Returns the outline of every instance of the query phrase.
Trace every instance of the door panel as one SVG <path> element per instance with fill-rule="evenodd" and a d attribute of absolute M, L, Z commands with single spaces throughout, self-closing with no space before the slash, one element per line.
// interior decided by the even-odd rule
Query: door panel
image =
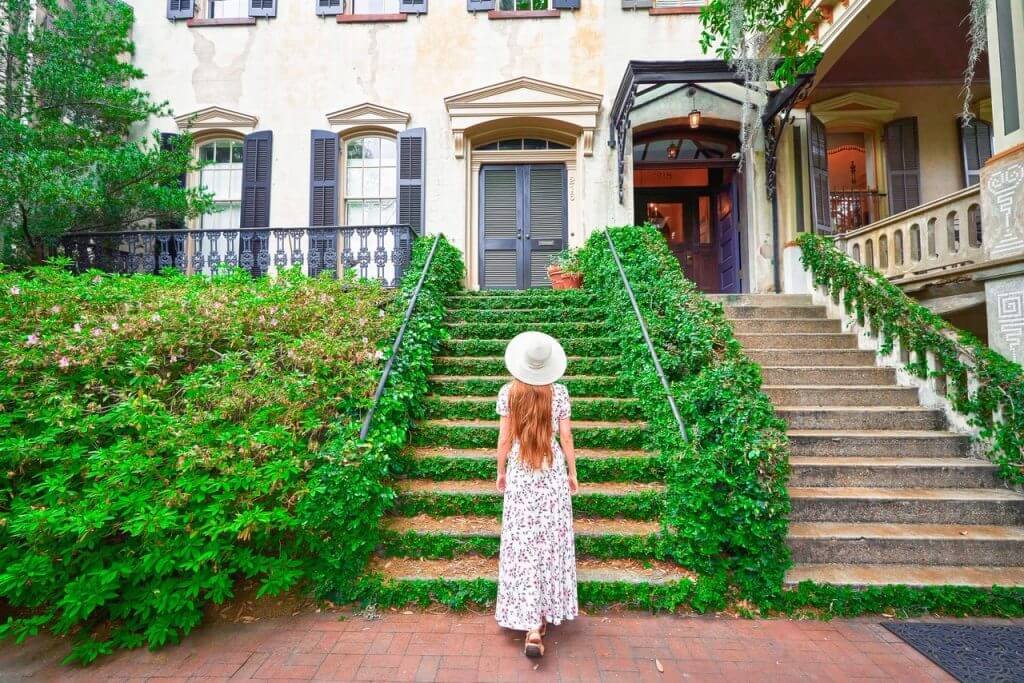
<path fill-rule="evenodd" d="M 482 167 L 480 174 L 481 287 L 507 289 L 551 286 L 547 271 L 551 257 L 566 247 L 567 235 L 566 172 L 563 165 L 493 165 Z"/>
<path fill-rule="evenodd" d="M 717 208 L 719 219 L 719 270 L 720 288 L 722 293 L 737 293 L 741 292 L 740 272 L 741 268 L 741 231 L 740 227 L 737 185 L 738 181 L 734 179 L 732 183 L 720 194 Z"/>
<path fill-rule="evenodd" d="M 719 263 L 720 257 L 715 197 L 707 193 L 677 192 L 650 194 L 648 200 L 638 199 L 638 205 L 646 214 L 637 218 L 642 222 L 647 221 L 657 226 L 665 237 L 671 250 L 679 261 L 685 276 L 696 284 L 703 292 L 719 292 L 721 286 Z"/>

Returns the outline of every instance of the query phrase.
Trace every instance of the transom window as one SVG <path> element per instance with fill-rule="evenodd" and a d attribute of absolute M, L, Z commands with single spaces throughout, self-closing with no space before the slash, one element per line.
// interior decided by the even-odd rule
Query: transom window
<path fill-rule="evenodd" d="M 222 18 L 249 18 L 249 11 L 248 0 L 209 0 L 209 17 L 217 19 Z"/>
<path fill-rule="evenodd" d="M 550 7 L 550 0 L 499 0 L 497 9 L 501 11 L 508 12 L 539 11 L 548 10 Z"/>
<path fill-rule="evenodd" d="M 684 135 L 668 133 L 635 142 L 633 148 L 634 162 L 688 162 L 727 159 L 737 150 L 737 143 L 733 140 L 712 135 Z"/>
<path fill-rule="evenodd" d="M 200 226 L 204 229 L 231 229 L 240 227 L 243 148 L 241 140 L 225 139 L 218 139 L 201 145 L 199 152 L 199 159 L 204 165 L 200 172 L 200 185 L 212 194 L 217 211 L 200 217 Z"/>
<path fill-rule="evenodd" d="M 396 222 L 397 171 L 396 164 L 396 141 L 389 138 L 369 136 L 354 139 L 346 142 L 345 187 L 345 225 L 373 225 L 392 224 Z"/>
<path fill-rule="evenodd" d="M 478 146 L 475 149 L 482 151 L 513 151 L 554 150 L 565 150 L 571 148 L 567 145 L 549 140 L 534 138 L 513 138 L 493 142 Z"/>
<path fill-rule="evenodd" d="M 400 0 L 351 0 L 351 14 L 397 14 L 400 10 Z"/>

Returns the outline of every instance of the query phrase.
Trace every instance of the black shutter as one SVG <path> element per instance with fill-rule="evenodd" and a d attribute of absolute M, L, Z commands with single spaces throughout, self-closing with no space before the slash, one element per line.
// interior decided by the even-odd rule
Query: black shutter
<path fill-rule="evenodd" d="M 335 15 L 342 14 L 344 10 L 344 0 L 316 0 L 316 14 L 321 16 L 328 15 Z"/>
<path fill-rule="evenodd" d="M 310 222 L 310 226 L 337 226 L 338 165 L 339 143 L 337 134 L 330 131 L 313 130 L 311 136 Z"/>
<path fill-rule="evenodd" d="M 981 169 L 993 154 L 993 129 L 990 123 L 975 118 L 968 126 L 959 125 L 963 160 L 965 188 L 979 183 Z"/>
<path fill-rule="evenodd" d="M 243 149 L 243 171 L 241 213 L 241 228 L 270 227 L 271 168 L 272 164 L 272 131 L 259 131 L 245 137 Z"/>
<path fill-rule="evenodd" d="M 913 117 L 896 120 L 886 125 L 884 133 L 889 185 L 888 190 L 891 215 L 917 207 L 921 202 L 920 193 L 920 172 L 917 119 Z"/>
<path fill-rule="evenodd" d="M 653 0 L 622 0 L 622 9 L 640 9 L 653 7 Z"/>
<path fill-rule="evenodd" d="M 467 9 L 471 12 L 494 10 L 495 6 L 494 0 L 467 0 Z"/>
<path fill-rule="evenodd" d="M 179 19 L 190 19 L 194 17 L 195 0 L 168 0 L 167 11 L 167 18 L 172 20 Z"/>
<path fill-rule="evenodd" d="M 580 9 L 580 0 L 553 0 L 552 5 L 552 9 Z"/>
<path fill-rule="evenodd" d="M 249 0 L 249 17 L 276 17 L 277 11 L 277 0 Z"/>
<path fill-rule="evenodd" d="M 519 189 L 518 166 L 484 166 L 480 172 L 480 286 L 487 289 L 515 289 L 523 286 L 521 259 L 521 193 Z"/>
<path fill-rule="evenodd" d="M 425 215 L 425 154 L 426 134 L 424 128 L 416 128 L 400 133 L 397 142 L 398 152 L 397 215 L 399 224 L 408 224 L 417 235 L 424 235 Z"/>
<path fill-rule="evenodd" d="M 427 0 L 401 0 L 399 9 L 401 13 L 410 14 L 416 14 L 427 13 Z"/>
<path fill-rule="evenodd" d="M 808 115 L 808 160 L 811 201 L 812 223 L 815 231 L 821 233 L 833 233 L 829 187 L 827 133 L 824 124 L 812 115 Z"/>

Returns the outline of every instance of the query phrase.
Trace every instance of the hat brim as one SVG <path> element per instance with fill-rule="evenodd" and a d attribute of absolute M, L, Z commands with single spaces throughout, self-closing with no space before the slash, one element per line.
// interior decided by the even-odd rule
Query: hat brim
<path fill-rule="evenodd" d="M 564 350 L 558 341 L 549 335 L 540 332 L 528 331 L 518 335 L 509 342 L 505 352 L 505 363 L 508 370 L 513 377 L 524 383 L 537 386 L 552 384 L 560 379 L 564 375 L 567 368 L 567 357 Z M 552 353 L 542 368 L 534 368 L 529 366 L 526 360 L 527 356 L 526 351 L 529 346 L 537 343 L 538 338 L 543 338 L 551 344 Z"/>

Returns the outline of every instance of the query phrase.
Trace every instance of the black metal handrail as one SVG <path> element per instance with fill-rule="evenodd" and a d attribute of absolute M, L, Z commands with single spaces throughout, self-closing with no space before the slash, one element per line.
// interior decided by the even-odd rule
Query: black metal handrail
<path fill-rule="evenodd" d="M 411 297 L 402 323 L 392 348 L 392 352 L 386 363 L 374 395 L 374 400 L 364 420 L 360 433 L 360 440 L 365 441 L 369 432 L 375 412 L 378 406 L 388 380 L 390 376 L 395 359 L 398 355 L 399 350 L 416 304 L 423 284 L 431 266 L 440 238 L 440 233 L 435 238 L 430 251 L 424 263 L 423 269 Z"/>
<path fill-rule="evenodd" d="M 633 309 L 635 315 L 639 323 L 644 340 L 651 357 L 660 381 L 664 390 L 673 415 L 677 423 L 683 442 L 690 442 L 687 433 L 685 423 L 679 411 L 666 376 L 661 365 L 655 349 L 650 337 L 646 323 L 640 310 L 634 294 L 609 231 L 605 229 L 605 234 L 612 254 Z"/>

